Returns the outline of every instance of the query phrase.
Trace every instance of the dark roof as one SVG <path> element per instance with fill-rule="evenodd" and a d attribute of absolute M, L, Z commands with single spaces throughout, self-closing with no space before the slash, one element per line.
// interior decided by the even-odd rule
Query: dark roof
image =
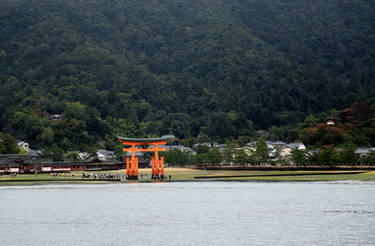
<path fill-rule="evenodd" d="M 12 158 L 21 157 L 27 158 L 28 156 L 24 154 L 0 154 L 0 157 Z"/>
<path fill-rule="evenodd" d="M 9 166 L 14 167 L 18 167 L 21 165 L 17 162 L 16 161 L 18 160 L 14 159 L 7 159 L 0 161 L 0 167 L 7 167 Z"/>
<path fill-rule="evenodd" d="M 48 166 L 46 167 L 53 166 L 63 166 L 80 165 L 86 165 L 86 163 L 84 162 L 41 162 L 40 164 L 44 165 L 42 166 Z"/>
<path fill-rule="evenodd" d="M 97 151 L 97 154 L 101 154 L 107 156 L 112 156 L 116 153 L 113 151 L 109 151 L 101 149 Z"/>
<path fill-rule="evenodd" d="M 39 150 L 37 150 L 29 149 L 27 153 L 28 156 L 36 157 L 40 155 L 41 155 L 42 152 Z"/>
<path fill-rule="evenodd" d="M 118 139 L 130 142 L 147 143 L 162 141 L 172 141 L 176 138 L 172 135 L 166 135 L 159 138 L 129 138 L 118 136 L 117 137 Z"/>
<path fill-rule="evenodd" d="M 89 163 L 79 164 L 82 166 L 104 166 L 119 165 L 125 165 L 125 163 L 117 161 L 113 162 L 97 162 Z"/>
<path fill-rule="evenodd" d="M 286 143 L 282 141 L 274 141 L 276 142 L 272 142 L 271 144 L 276 145 L 286 145 Z"/>

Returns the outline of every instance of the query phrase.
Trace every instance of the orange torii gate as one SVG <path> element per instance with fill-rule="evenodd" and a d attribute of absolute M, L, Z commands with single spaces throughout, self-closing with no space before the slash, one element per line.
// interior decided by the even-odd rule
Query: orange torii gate
<path fill-rule="evenodd" d="M 173 140 L 175 136 L 170 135 L 164 136 L 160 138 L 128 138 L 117 136 L 118 140 L 125 146 L 132 146 L 129 148 L 123 148 L 123 152 L 131 152 L 131 158 L 126 157 L 126 161 L 127 179 L 138 179 L 138 157 L 135 157 L 135 152 L 153 152 L 156 154 L 152 158 L 152 179 L 164 179 L 164 157 L 159 157 L 158 151 L 166 151 L 166 147 L 160 147 L 160 145 L 166 145 L 168 141 Z M 152 149 L 148 147 L 153 146 Z"/>

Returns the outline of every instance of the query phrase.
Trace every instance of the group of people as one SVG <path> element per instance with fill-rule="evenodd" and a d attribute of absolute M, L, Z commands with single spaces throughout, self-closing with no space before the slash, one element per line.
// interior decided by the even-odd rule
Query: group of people
<path fill-rule="evenodd" d="M 66 177 L 70 175 L 66 173 L 56 172 L 58 173 L 51 173 L 48 175 L 55 177 L 61 176 Z M 72 174 L 69 176 L 74 177 L 75 177 L 75 174 Z"/>
<path fill-rule="evenodd" d="M 120 174 L 96 174 L 92 173 L 90 174 L 82 173 L 82 178 L 92 179 L 105 180 L 120 180 L 121 176 Z"/>
<path fill-rule="evenodd" d="M 82 178 L 86 179 L 105 180 L 124 180 L 129 178 L 127 176 L 123 176 L 120 174 L 103 174 L 85 173 L 83 171 L 82 176 Z M 170 175 L 165 175 L 164 177 L 158 176 L 154 176 L 153 175 L 152 180 L 172 180 L 172 176 Z M 147 180 L 148 176 L 147 174 L 140 174 L 139 176 L 139 180 Z"/>
<path fill-rule="evenodd" d="M 172 176 L 170 175 L 153 175 L 152 174 L 151 179 L 156 180 L 169 180 L 167 179 L 171 180 L 172 178 Z M 147 179 L 147 174 L 140 174 L 140 179 L 143 180 Z"/>

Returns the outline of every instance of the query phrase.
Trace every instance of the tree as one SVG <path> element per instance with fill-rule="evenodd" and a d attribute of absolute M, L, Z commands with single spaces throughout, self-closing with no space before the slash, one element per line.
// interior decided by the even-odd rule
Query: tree
<path fill-rule="evenodd" d="M 224 112 L 221 112 L 213 114 L 212 115 L 210 119 L 208 128 L 210 136 L 215 136 L 224 137 L 233 136 L 234 129 L 233 124 L 233 118 L 232 114 Z M 220 122 L 220 124 L 217 123 Z"/>
<path fill-rule="evenodd" d="M 48 157 L 53 159 L 53 161 L 63 161 L 64 159 L 64 151 L 61 149 L 55 144 L 54 144 L 50 147 L 48 147 L 42 150 L 42 154 L 44 157 Z"/>
<path fill-rule="evenodd" d="M 243 146 L 247 143 L 251 141 L 253 139 L 249 136 L 239 136 L 236 142 L 237 142 L 239 146 Z"/>
<path fill-rule="evenodd" d="M 292 150 L 291 155 L 292 153 L 292 158 L 294 162 L 297 166 L 299 165 L 303 165 L 303 166 L 307 164 L 308 160 L 307 155 L 307 151 L 305 150 L 301 150 L 297 148 L 296 148 Z"/>
<path fill-rule="evenodd" d="M 357 162 L 357 157 L 355 153 L 356 147 L 354 144 L 348 143 L 346 144 L 345 144 L 339 154 L 339 158 L 340 162 L 344 163 L 353 164 Z"/>
<path fill-rule="evenodd" d="M 199 146 L 198 144 L 197 150 L 197 154 L 203 154 L 209 152 L 210 149 L 209 146 L 201 144 Z"/>
<path fill-rule="evenodd" d="M 328 166 L 335 167 L 338 161 L 338 153 L 336 149 L 331 146 L 325 146 L 319 151 L 314 153 L 309 159 L 310 162 L 316 164 L 323 166 Z"/>
<path fill-rule="evenodd" d="M 281 129 L 276 126 L 273 126 L 269 128 L 269 130 L 271 137 L 273 141 L 277 141 L 283 139 L 283 138 L 282 134 Z"/>
<path fill-rule="evenodd" d="M 203 155 L 206 155 L 206 160 L 208 164 L 214 165 L 218 165 L 222 162 L 223 158 L 223 157 L 220 151 L 216 148 L 211 148 L 208 152 Z"/>
<path fill-rule="evenodd" d="M 65 158 L 71 161 L 75 161 L 78 160 L 78 152 L 72 152 L 70 153 L 66 155 L 65 154 Z"/>
<path fill-rule="evenodd" d="M 173 149 L 164 153 L 165 158 L 165 162 L 170 164 L 175 165 L 183 166 L 189 163 L 190 157 L 189 159 L 189 154 L 179 149 Z"/>
<path fill-rule="evenodd" d="M 223 155 L 223 159 L 225 160 L 226 164 L 231 164 L 235 162 L 235 154 L 236 152 L 233 145 L 228 145 L 228 146 L 225 150 L 224 154 Z"/>
<path fill-rule="evenodd" d="M 198 166 L 203 166 L 207 164 L 206 159 L 206 155 L 204 154 L 197 154 L 193 156 L 192 159 L 192 163 Z"/>
<path fill-rule="evenodd" d="M 248 155 L 245 150 L 241 148 L 241 149 L 235 151 L 234 163 L 235 162 L 237 164 L 244 165 L 250 162 L 250 159 Z"/>
<path fill-rule="evenodd" d="M 67 103 L 67 105 L 65 110 L 63 113 L 63 117 L 66 122 L 70 121 L 71 119 L 82 120 L 86 119 L 85 108 L 85 106 L 78 102 L 75 102 L 71 103 Z"/>
<path fill-rule="evenodd" d="M 360 158 L 359 161 L 361 164 L 374 165 L 375 163 L 375 153 L 373 152 L 370 153 L 370 154 Z"/>
<path fill-rule="evenodd" d="M 1 59 L 5 60 L 7 57 L 6 52 L 4 50 L 0 50 L 0 60 L 3 60 Z"/>
<path fill-rule="evenodd" d="M 7 134 L 2 135 L 0 141 L 0 150 L 2 154 L 16 154 L 20 151 L 17 144 L 17 140 L 12 136 L 10 134 L 6 133 Z"/>
<path fill-rule="evenodd" d="M 312 127 L 316 125 L 319 121 L 320 120 L 311 114 L 309 115 L 305 118 L 304 123 L 306 127 Z"/>
<path fill-rule="evenodd" d="M 369 35 L 373 29 L 374 4 L 370 0 L 352 1 L 319 1 L 318 8 L 315 1 L 285 1 L 226 1 L 212 0 L 208 7 L 205 1 L 153 1 L 152 6 L 146 1 L 115 0 L 111 1 L 96 0 L 87 5 L 71 0 L 61 1 L 19 0 L 1 2 L 0 17 L 0 130 L 37 145 L 50 145 L 52 137 L 44 129 L 50 127 L 54 133 L 54 141 L 64 150 L 92 144 L 113 132 L 123 132 L 132 137 L 174 133 L 180 138 L 198 138 L 203 141 L 217 140 L 222 142 L 236 138 L 241 145 L 240 136 L 254 136 L 254 125 L 259 129 L 271 128 L 271 137 L 278 140 L 293 141 L 298 138 L 297 131 L 305 130 L 300 136 L 303 141 L 306 132 L 306 145 L 339 144 L 349 140 L 356 144 L 370 146 L 375 144 L 374 109 L 359 102 L 343 114 L 345 126 L 341 127 L 349 136 L 339 129 L 330 131 L 316 128 L 317 119 L 323 119 L 327 116 L 337 116 L 337 111 L 328 112 L 336 106 L 341 109 L 355 98 L 368 98 L 375 96 L 374 79 L 375 35 Z M 66 125 L 60 128 L 53 122 L 45 122 L 47 114 L 62 114 Z M 130 4 L 134 15 L 128 15 Z M 330 11 L 315 11 L 323 8 Z M 352 18 L 360 13 L 360 18 Z"/>
<path fill-rule="evenodd" d="M 264 139 L 263 138 L 259 138 L 256 144 L 255 158 L 256 156 L 257 160 L 261 162 L 262 163 L 266 163 L 268 161 L 269 157 L 268 147 Z"/>
<path fill-rule="evenodd" d="M 193 162 L 199 165 L 215 165 L 213 166 L 220 164 L 223 160 L 224 159 L 223 156 L 220 151 L 216 148 L 210 148 L 207 152 L 199 153 L 196 154 L 193 158 Z"/>
<path fill-rule="evenodd" d="M 41 139 L 46 145 L 50 144 L 54 142 L 54 132 L 51 127 L 46 127 L 48 128 L 43 128 L 42 132 Z"/>

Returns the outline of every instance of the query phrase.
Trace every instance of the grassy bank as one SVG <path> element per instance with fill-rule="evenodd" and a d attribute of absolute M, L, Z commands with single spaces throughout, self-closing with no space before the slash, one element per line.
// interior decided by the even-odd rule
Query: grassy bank
<path fill-rule="evenodd" d="M 175 180 L 240 180 L 269 181 L 336 181 L 345 180 L 368 181 L 375 181 L 375 171 L 366 171 L 366 170 L 354 172 L 355 171 L 246 171 L 224 170 L 206 170 L 186 169 L 182 168 L 178 169 L 171 168 L 167 173 L 170 173 Z"/>
<path fill-rule="evenodd" d="M 211 181 L 217 180 L 260 181 L 343 181 L 347 180 L 364 181 L 375 181 L 375 171 L 297 171 L 258 171 L 226 170 L 202 170 L 187 168 L 166 168 L 165 172 L 168 179 L 170 175 L 172 181 Z M 36 175 L 32 174 L 19 175 L 15 177 L 8 175 L 4 175 L 0 176 L 0 186 L 9 185 L 24 185 L 50 183 L 104 183 L 119 182 L 117 181 L 102 181 L 86 179 L 82 179 L 82 172 L 72 172 L 72 173 L 56 177 L 46 174 L 40 174 Z M 150 181 L 151 171 L 150 169 L 139 169 L 139 176 L 143 175 L 141 181 Z M 115 171 L 105 171 L 85 172 L 88 173 L 98 174 L 119 173 L 125 175 L 126 170 L 119 170 Z"/>

